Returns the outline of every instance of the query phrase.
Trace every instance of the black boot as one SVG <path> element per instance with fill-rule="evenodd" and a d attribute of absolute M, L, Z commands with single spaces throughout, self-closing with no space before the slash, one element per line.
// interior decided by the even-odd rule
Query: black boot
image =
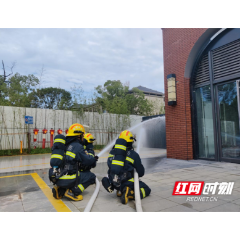
<path fill-rule="evenodd" d="M 58 186 L 54 186 L 52 189 L 53 197 L 56 199 L 60 199 L 63 198 L 59 196 L 59 191 L 58 193 L 59 187 Z"/>
<path fill-rule="evenodd" d="M 125 187 L 122 192 L 121 200 L 122 204 L 126 204 L 128 203 L 128 199 L 130 199 L 134 200 L 134 192 L 131 188 L 127 187 Z"/>
<path fill-rule="evenodd" d="M 52 190 L 53 196 L 53 197 L 57 199 L 61 199 L 63 197 L 66 190 L 65 188 L 57 187 L 59 186 L 54 186 Z"/>
<path fill-rule="evenodd" d="M 114 189 L 112 185 L 107 177 L 104 177 L 102 180 L 102 184 L 105 189 L 110 193 L 111 193 L 115 190 Z"/>

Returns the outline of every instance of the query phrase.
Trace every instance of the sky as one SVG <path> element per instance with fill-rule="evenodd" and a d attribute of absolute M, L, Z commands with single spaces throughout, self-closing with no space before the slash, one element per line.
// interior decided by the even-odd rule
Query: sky
<path fill-rule="evenodd" d="M 164 92 L 163 63 L 162 32 L 161 28 L 73 28 L 16 28 L 2 28 L 0 31 L 0 55 L 5 64 L 7 73 L 11 71 L 8 67 L 15 61 L 14 73 L 17 72 L 23 75 L 33 74 L 39 78 L 43 67 L 44 70 L 41 87 L 59 87 L 71 92 L 71 87 L 77 87 L 81 85 L 85 94 L 92 94 L 98 85 L 102 85 L 108 80 L 120 80 L 124 83 L 128 82 L 131 88 L 139 86 L 139 85 L 162 92 Z"/>

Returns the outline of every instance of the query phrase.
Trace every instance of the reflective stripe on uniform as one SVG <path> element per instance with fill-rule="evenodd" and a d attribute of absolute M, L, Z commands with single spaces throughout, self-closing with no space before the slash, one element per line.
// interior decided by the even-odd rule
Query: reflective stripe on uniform
<path fill-rule="evenodd" d="M 68 151 L 67 150 L 66 155 L 67 155 L 73 158 L 77 157 L 76 156 L 76 154 L 72 152 Z"/>
<path fill-rule="evenodd" d="M 116 148 L 124 150 L 126 150 L 126 146 L 117 144 L 116 143 L 115 148 Z"/>
<path fill-rule="evenodd" d="M 94 155 L 90 153 L 88 154 L 94 157 Z"/>
<path fill-rule="evenodd" d="M 114 155 L 110 154 L 109 153 L 109 157 L 114 157 Z"/>
<path fill-rule="evenodd" d="M 59 178 L 60 179 L 75 179 L 76 178 L 76 174 L 72 174 L 74 175 L 65 175 Z M 80 176 L 80 173 L 78 173 L 78 176 Z"/>
<path fill-rule="evenodd" d="M 133 164 L 134 164 L 134 160 L 132 158 L 126 157 L 126 160 L 132 163 Z"/>
<path fill-rule="evenodd" d="M 132 178 L 127 181 L 134 182 L 134 178 Z"/>
<path fill-rule="evenodd" d="M 85 189 L 82 184 L 79 184 L 78 186 L 81 191 L 83 192 Z"/>
<path fill-rule="evenodd" d="M 112 164 L 117 165 L 124 166 L 124 162 L 115 160 L 112 160 Z"/>
<path fill-rule="evenodd" d="M 51 159 L 54 158 L 58 158 L 62 160 L 63 158 L 63 156 L 58 154 L 53 154 L 51 155 Z"/>
<path fill-rule="evenodd" d="M 56 139 L 55 138 L 54 143 L 59 142 L 65 144 L 67 142 L 63 139 Z"/>
<path fill-rule="evenodd" d="M 84 144 L 84 149 L 86 149 L 86 146 Z"/>
<path fill-rule="evenodd" d="M 146 196 L 144 188 L 141 188 L 141 191 L 143 195 L 143 198 Z"/>

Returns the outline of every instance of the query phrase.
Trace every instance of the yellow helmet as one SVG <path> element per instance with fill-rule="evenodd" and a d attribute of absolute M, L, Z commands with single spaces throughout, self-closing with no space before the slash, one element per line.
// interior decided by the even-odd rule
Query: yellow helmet
<path fill-rule="evenodd" d="M 96 140 L 91 133 L 85 133 L 84 138 L 84 140 L 85 138 L 88 143 L 92 143 Z"/>
<path fill-rule="evenodd" d="M 74 124 L 73 124 L 69 127 L 68 132 L 66 136 L 77 136 L 85 133 L 85 129 L 84 128 L 81 124 L 77 123 L 76 123 Z"/>
<path fill-rule="evenodd" d="M 119 136 L 120 139 L 123 139 L 127 141 L 128 142 L 134 142 L 134 139 L 136 142 L 136 140 L 131 132 L 127 130 L 126 130 L 122 132 L 121 132 Z"/>

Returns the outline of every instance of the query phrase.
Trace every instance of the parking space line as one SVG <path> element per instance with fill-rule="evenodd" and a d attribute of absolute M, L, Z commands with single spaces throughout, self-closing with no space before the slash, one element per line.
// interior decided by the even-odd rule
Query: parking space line
<path fill-rule="evenodd" d="M 31 175 L 40 188 L 51 203 L 53 206 L 57 211 L 58 212 L 71 212 L 71 210 L 64 204 L 62 200 L 58 199 L 59 200 L 55 199 L 52 195 L 52 192 L 50 188 L 37 173 L 32 173 Z"/>
<path fill-rule="evenodd" d="M 34 164 L 26 165 L 15 166 L 3 168 L 0 168 L 0 170 L 3 169 L 16 168 L 30 166 L 41 165 L 46 164 L 50 164 L 48 163 L 42 163 L 38 164 Z"/>
<path fill-rule="evenodd" d="M 28 173 L 30 174 L 26 174 L 12 175 L 4 176 L 0 177 L 0 178 L 4 178 L 15 177 L 22 176 L 31 175 L 34 180 L 53 206 L 56 210 L 58 212 L 71 212 L 71 211 L 64 203 L 61 199 L 56 199 L 52 196 L 52 192 L 50 188 L 37 173 Z"/>

